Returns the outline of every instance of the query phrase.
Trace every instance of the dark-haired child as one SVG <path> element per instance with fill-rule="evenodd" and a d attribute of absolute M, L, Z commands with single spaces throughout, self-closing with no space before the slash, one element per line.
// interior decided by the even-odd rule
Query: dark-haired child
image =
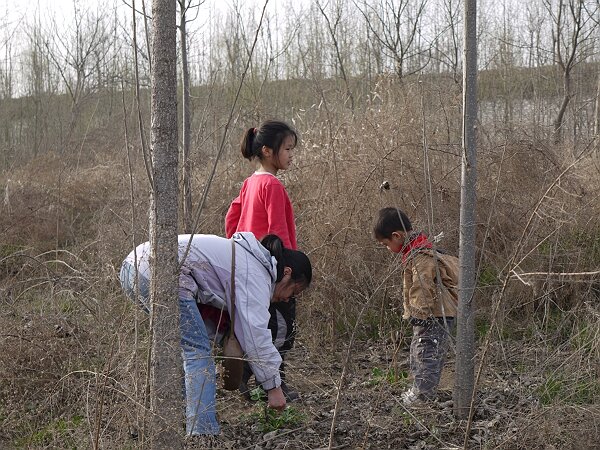
<path fill-rule="evenodd" d="M 297 251 L 296 231 L 293 208 L 285 187 L 276 176 L 279 170 L 288 169 L 293 159 L 293 150 L 297 143 L 297 134 L 289 125 L 280 121 L 270 120 L 262 123 L 259 127 L 247 129 L 242 138 L 241 151 L 243 157 L 251 161 L 257 161 L 257 170 L 244 181 L 239 194 L 231 204 L 225 218 L 225 230 L 227 238 L 239 231 L 250 231 L 259 239 L 268 234 L 273 234 L 280 237 L 286 247 Z M 295 335 L 296 303 L 294 298 L 286 303 L 273 303 L 270 308 L 271 318 L 269 325 L 275 345 L 284 359 L 287 352 L 292 348 Z M 298 393 L 289 387 L 285 382 L 284 363 L 281 367 L 282 387 L 288 401 L 293 401 L 299 397 Z M 240 391 L 249 399 L 247 384 L 251 375 L 250 366 L 246 364 Z"/>
<path fill-rule="evenodd" d="M 249 360 L 257 380 L 267 392 L 267 402 L 270 407 L 280 410 L 285 407 L 286 401 L 281 385 L 279 370 L 281 358 L 272 341 L 267 325 L 269 318 L 269 304 L 284 303 L 311 285 L 312 269 L 308 256 L 298 251 L 287 249 L 277 236 L 267 235 L 259 242 L 252 233 L 237 233 L 230 239 L 209 235 L 180 235 L 177 240 L 181 266 L 179 277 L 179 301 L 181 342 L 185 379 L 186 415 L 186 434 L 190 436 L 199 435 L 218 435 L 220 431 L 216 409 L 216 386 L 215 365 L 212 356 L 212 344 L 220 340 L 218 333 L 221 314 L 211 317 L 204 317 L 199 309 L 206 307 L 220 311 L 231 312 L 231 284 L 233 275 L 235 287 L 235 334 Z M 151 244 L 147 242 L 140 245 L 126 257 L 121 267 L 120 280 L 125 293 L 147 310 L 149 305 L 150 263 Z"/>
<path fill-rule="evenodd" d="M 402 394 L 404 404 L 409 405 L 418 401 L 431 400 L 436 394 L 450 340 L 450 332 L 456 315 L 458 302 L 457 286 L 458 282 L 458 258 L 436 251 L 425 234 L 414 231 L 407 215 L 398 208 L 388 207 L 380 210 L 374 229 L 375 238 L 391 251 L 402 255 L 403 275 L 403 316 L 413 327 L 413 335 L 410 350 L 410 371 L 414 379 L 412 387 Z"/>

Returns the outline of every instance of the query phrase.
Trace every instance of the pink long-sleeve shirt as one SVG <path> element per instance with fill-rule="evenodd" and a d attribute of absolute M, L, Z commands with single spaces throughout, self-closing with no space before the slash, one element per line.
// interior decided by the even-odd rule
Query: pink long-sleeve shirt
<path fill-rule="evenodd" d="M 278 178 L 267 172 L 256 172 L 244 181 L 238 197 L 233 200 L 226 215 L 225 222 L 225 231 L 228 238 L 236 232 L 249 231 L 253 233 L 257 239 L 261 239 L 268 234 L 274 234 L 281 238 L 286 248 L 297 249 L 296 232 L 292 205 L 286 190 L 284 186 Z"/>

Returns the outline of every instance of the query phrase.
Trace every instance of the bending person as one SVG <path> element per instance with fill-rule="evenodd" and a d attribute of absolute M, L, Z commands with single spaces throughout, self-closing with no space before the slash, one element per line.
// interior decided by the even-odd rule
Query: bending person
<path fill-rule="evenodd" d="M 268 235 L 259 242 L 251 232 L 235 233 L 230 240 L 212 235 L 179 235 L 179 257 L 181 261 L 191 238 L 191 245 L 180 270 L 179 289 L 181 343 L 184 364 L 186 399 L 186 434 L 191 435 L 213 435 L 221 432 L 216 415 L 216 398 L 215 365 L 211 353 L 211 342 L 220 342 L 224 334 L 223 315 L 227 320 L 230 307 L 232 252 L 232 240 L 236 248 L 235 259 L 235 292 L 236 304 L 235 333 L 257 380 L 268 393 L 268 406 L 277 409 L 285 408 L 286 400 L 282 391 L 279 369 L 282 359 L 272 341 L 271 332 L 268 327 L 270 317 L 269 308 L 271 303 L 286 302 L 309 286 L 312 278 L 312 267 L 305 253 L 285 248 L 278 236 Z M 138 294 L 143 307 L 148 308 L 149 265 L 150 243 L 143 243 L 128 255 L 121 268 L 120 278 L 124 291 L 134 300 Z"/>

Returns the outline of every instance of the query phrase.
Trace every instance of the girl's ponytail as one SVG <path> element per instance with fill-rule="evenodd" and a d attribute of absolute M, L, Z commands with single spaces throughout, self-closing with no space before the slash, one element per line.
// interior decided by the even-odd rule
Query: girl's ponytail
<path fill-rule="evenodd" d="M 249 128 L 245 133 L 242 138 L 241 145 L 241 152 L 244 158 L 251 160 L 256 156 L 253 149 L 256 132 L 256 128 Z"/>
<path fill-rule="evenodd" d="M 284 262 L 284 250 L 285 248 L 281 239 L 275 235 L 271 234 L 265 236 L 261 241 L 261 243 L 270 253 L 278 262 L 277 267 L 277 277 L 276 281 L 279 282 L 283 278 Z"/>
<path fill-rule="evenodd" d="M 265 236 L 261 241 L 261 243 L 277 261 L 277 276 L 276 283 L 282 280 L 285 266 L 292 269 L 291 279 L 298 283 L 303 283 L 306 288 L 310 285 L 312 278 L 312 267 L 309 258 L 302 252 L 285 248 L 281 239 L 275 235 L 271 234 Z"/>

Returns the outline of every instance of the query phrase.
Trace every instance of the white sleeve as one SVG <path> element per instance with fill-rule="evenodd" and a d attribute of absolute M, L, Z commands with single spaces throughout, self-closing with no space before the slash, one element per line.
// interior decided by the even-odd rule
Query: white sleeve
<path fill-rule="evenodd" d="M 129 253 L 125 259 L 128 263 L 137 268 L 139 274 L 150 280 L 150 266 L 149 262 L 151 249 L 149 242 L 145 242 L 137 246 L 134 250 Z"/>
<path fill-rule="evenodd" d="M 255 272 L 248 269 L 245 273 L 236 273 L 236 316 L 235 331 L 258 383 L 262 384 L 266 391 L 280 386 L 281 382 L 279 370 L 282 359 L 272 341 L 272 335 L 268 327 L 270 316 L 269 309 L 271 294 L 271 284 L 270 277 L 262 267 L 262 272 Z"/>

